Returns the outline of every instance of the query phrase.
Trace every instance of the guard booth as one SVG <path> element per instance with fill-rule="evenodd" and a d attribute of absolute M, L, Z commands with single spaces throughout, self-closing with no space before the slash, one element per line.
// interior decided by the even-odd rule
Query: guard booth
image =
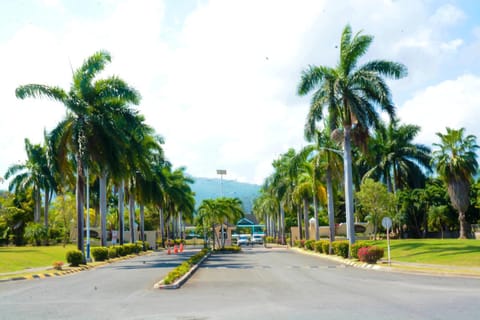
<path fill-rule="evenodd" d="M 265 235 L 265 225 L 259 224 L 257 222 L 254 216 L 252 215 L 247 215 L 250 217 L 245 217 L 239 220 L 236 225 L 235 232 L 232 236 L 232 238 L 235 241 L 239 234 L 247 234 L 251 236 L 256 235 L 258 235 L 262 237 Z"/>

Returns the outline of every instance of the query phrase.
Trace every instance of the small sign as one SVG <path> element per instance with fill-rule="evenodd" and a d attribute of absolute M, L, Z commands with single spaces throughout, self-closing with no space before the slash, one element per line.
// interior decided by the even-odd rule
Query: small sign
<path fill-rule="evenodd" d="M 384 217 L 381 222 L 383 227 L 388 230 L 389 229 L 392 227 L 392 221 L 390 217 Z"/>

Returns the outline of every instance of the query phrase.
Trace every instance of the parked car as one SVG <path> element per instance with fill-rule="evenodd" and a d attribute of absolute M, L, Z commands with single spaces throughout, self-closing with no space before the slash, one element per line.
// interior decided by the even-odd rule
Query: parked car
<path fill-rule="evenodd" d="M 248 235 L 240 235 L 238 236 L 237 245 L 239 246 L 244 245 L 246 245 L 250 244 L 250 236 Z"/>
<path fill-rule="evenodd" d="M 251 239 L 252 244 L 263 244 L 263 236 L 259 234 L 254 234 Z"/>

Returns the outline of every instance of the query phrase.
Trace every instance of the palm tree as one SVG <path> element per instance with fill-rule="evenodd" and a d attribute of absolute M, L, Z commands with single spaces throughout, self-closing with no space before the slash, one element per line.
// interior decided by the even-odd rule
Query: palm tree
<path fill-rule="evenodd" d="M 55 183 L 48 159 L 47 148 L 38 144 L 33 144 L 27 139 L 25 139 L 25 150 L 27 154 L 27 161 L 23 164 L 16 164 L 9 167 L 5 175 L 8 180 L 11 176 L 13 178 L 9 185 L 9 190 L 11 191 L 15 190 L 16 194 L 19 191 L 25 191 L 30 188 L 32 188 L 35 200 L 34 213 L 34 222 L 40 222 L 41 200 L 41 191 L 44 190 L 45 209 L 44 214 L 44 222 L 45 228 L 48 228 L 48 208 L 52 196 L 52 192 L 55 188 Z"/>
<path fill-rule="evenodd" d="M 59 162 L 59 168 L 65 173 L 70 154 L 74 156 L 74 161 L 76 165 L 76 187 L 77 229 L 78 233 L 77 246 L 80 251 L 84 251 L 83 229 L 85 174 L 86 165 L 90 162 L 95 162 L 101 165 L 108 164 L 112 166 L 121 158 L 121 150 L 116 148 L 109 150 L 109 146 L 120 137 L 115 135 L 119 132 L 113 128 L 116 122 L 110 121 L 114 115 L 122 115 L 125 110 L 126 103 L 138 104 L 140 99 L 139 93 L 117 77 L 113 76 L 106 79 L 95 80 L 96 76 L 100 73 L 111 60 L 110 53 L 100 50 L 84 61 L 81 67 L 74 71 L 72 83 L 68 92 L 59 87 L 39 84 L 30 84 L 18 87 L 15 94 L 19 99 L 44 97 L 61 102 L 67 109 L 66 118 L 57 125 L 50 135 L 57 151 L 56 157 Z"/>
<path fill-rule="evenodd" d="M 415 125 L 399 125 L 398 119 L 393 119 L 388 126 L 381 124 L 377 129 L 373 137 L 369 141 L 369 152 L 366 161 L 372 164 L 371 169 L 363 176 L 363 180 L 370 178 L 377 178 L 385 182 L 389 191 L 395 193 L 398 189 L 403 187 L 418 188 L 424 187 L 427 178 L 425 174 L 432 171 L 430 164 L 431 160 L 431 150 L 427 146 L 420 144 L 416 144 L 412 142 L 420 131 L 420 127 Z"/>
<path fill-rule="evenodd" d="M 351 144 L 351 137 L 356 131 L 359 135 L 366 132 L 368 128 L 378 124 L 379 118 L 376 107 L 387 112 L 392 119 L 395 113 L 389 88 L 383 77 L 398 79 L 407 74 L 406 66 L 398 63 L 382 60 L 374 60 L 360 66 L 357 66 L 359 60 L 367 51 L 373 40 L 372 36 L 358 33 L 352 37 L 352 28 L 348 24 L 343 31 L 340 46 L 340 57 L 338 65 L 334 68 L 325 66 L 311 66 L 303 71 L 298 89 L 299 95 L 305 95 L 315 89 L 308 117 L 317 121 L 324 117 L 323 112 L 324 108 L 328 109 L 329 124 L 343 132 L 345 194 L 347 225 L 348 237 L 351 245 L 355 242 L 353 211 L 353 190 Z"/>
<path fill-rule="evenodd" d="M 476 143 L 476 138 L 473 134 L 465 136 L 465 129 L 463 128 L 457 130 L 446 127 L 446 134 L 436 133 L 442 142 L 432 144 L 440 149 L 433 151 L 433 162 L 440 177 L 447 186 L 448 192 L 452 205 L 458 212 L 458 218 L 460 225 L 460 233 L 459 238 L 467 238 L 467 232 L 469 225 L 466 219 L 465 214 L 470 204 L 469 193 L 473 177 L 477 173 L 478 165 L 476 151 L 479 147 Z"/>

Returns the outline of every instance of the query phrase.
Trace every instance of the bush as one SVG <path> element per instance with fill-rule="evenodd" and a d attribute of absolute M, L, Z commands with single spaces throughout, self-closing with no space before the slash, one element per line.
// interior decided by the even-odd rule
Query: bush
<path fill-rule="evenodd" d="M 83 263 L 84 262 L 84 258 L 82 252 L 78 250 L 71 250 L 66 253 L 66 259 L 68 263 L 72 266 L 77 266 Z"/>
<path fill-rule="evenodd" d="M 64 262 L 62 261 L 54 261 L 52 265 L 55 270 L 62 270 L 62 268 L 64 264 Z"/>
<path fill-rule="evenodd" d="M 274 237 L 270 236 L 266 236 L 265 239 L 266 242 L 269 243 L 274 243 L 275 241 Z"/>
<path fill-rule="evenodd" d="M 184 275 L 191 269 L 191 267 L 198 263 L 208 252 L 208 249 L 202 249 L 201 251 L 190 258 L 185 262 L 182 263 L 182 264 L 171 271 L 170 271 L 164 279 L 164 284 L 171 284 Z"/>
<path fill-rule="evenodd" d="M 360 261 L 373 264 L 375 263 L 384 256 L 384 249 L 380 247 L 374 246 L 370 246 L 372 247 L 361 247 L 358 251 L 358 256 Z"/>
<path fill-rule="evenodd" d="M 48 234 L 47 230 L 44 225 L 38 223 L 28 222 L 25 228 L 24 237 L 33 245 L 37 245 L 37 246 L 41 245 L 41 241 L 43 240 L 47 240 L 48 236 Z"/>
<path fill-rule="evenodd" d="M 115 247 L 112 247 L 108 248 L 108 258 L 111 259 L 118 257 L 118 253 L 116 248 Z"/>
<path fill-rule="evenodd" d="M 91 253 L 95 261 L 104 261 L 108 259 L 109 253 L 109 249 L 106 247 L 94 247 L 91 249 Z"/>
<path fill-rule="evenodd" d="M 349 248 L 349 242 L 347 241 L 335 241 L 332 243 L 334 255 L 335 254 L 344 258 L 348 258 Z"/>
<path fill-rule="evenodd" d="M 364 241 L 358 241 L 352 245 L 351 252 L 351 257 L 357 259 L 359 259 L 358 254 L 358 250 L 363 247 L 368 247 L 368 244 Z"/>
<path fill-rule="evenodd" d="M 306 240 L 304 243 L 304 245 L 305 249 L 314 251 L 314 246 L 315 240 Z"/>
<path fill-rule="evenodd" d="M 122 246 L 118 246 L 114 247 L 117 253 L 117 256 L 120 257 L 127 255 L 126 251 L 124 247 L 124 245 L 120 245 Z"/>
<path fill-rule="evenodd" d="M 329 254 L 329 241 L 327 240 L 318 240 L 320 241 L 316 241 L 314 245 L 315 251 L 319 253 Z"/>
<path fill-rule="evenodd" d="M 241 247 L 239 246 L 225 246 L 224 248 L 220 248 L 213 250 L 216 252 L 239 252 L 241 251 Z"/>
<path fill-rule="evenodd" d="M 150 245 L 147 241 L 141 242 L 143 241 L 137 241 L 136 244 L 140 249 L 140 251 L 146 251 L 150 249 Z M 144 246 L 146 247 L 143 247 Z"/>

